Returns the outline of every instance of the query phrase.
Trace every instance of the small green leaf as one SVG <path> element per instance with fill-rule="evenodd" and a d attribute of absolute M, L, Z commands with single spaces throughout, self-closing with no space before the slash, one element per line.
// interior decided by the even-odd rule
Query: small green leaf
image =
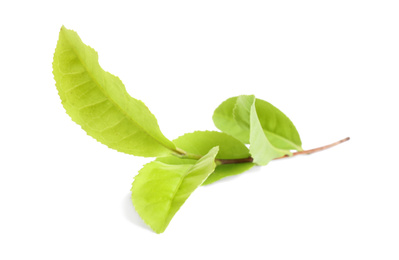
<path fill-rule="evenodd" d="M 97 52 L 82 42 L 76 32 L 62 27 L 59 34 L 59 38 L 54 55 L 53 72 L 56 85 L 64 107 L 69 116 L 85 130 L 87 134 L 109 147 L 122 152 L 139 156 L 152 157 L 169 155 L 177 148 L 161 132 L 155 117 L 142 102 L 129 96 L 123 84 L 119 78 L 103 70 L 99 65 Z"/>
<path fill-rule="evenodd" d="M 248 148 L 243 143 L 231 136 L 225 133 L 213 131 L 194 131 L 196 132 L 184 134 L 173 141 L 177 147 L 178 147 L 189 153 L 202 156 L 213 147 L 218 146 L 220 151 L 216 157 L 218 159 L 238 159 L 251 157 Z M 225 177 L 239 174 L 248 170 L 255 165 L 252 163 L 241 163 L 237 164 L 232 164 L 218 165 L 214 171 L 203 184 L 204 185 L 210 184 Z M 175 156 L 171 156 L 167 157 L 158 158 L 157 161 L 158 161 L 170 164 L 180 164 L 195 163 L 195 160 L 187 159 L 181 159 Z"/>
<path fill-rule="evenodd" d="M 291 154 L 289 150 L 281 150 L 273 146 L 268 139 L 265 134 L 259 121 L 254 102 L 251 107 L 250 120 L 250 152 L 253 158 L 253 162 L 259 165 L 266 165 L 272 160 L 279 157 L 283 156 L 287 154 Z"/>
<path fill-rule="evenodd" d="M 278 109 L 266 101 L 259 99 L 255 99 L 255 105 L 257 114 L 262 128 L 271 143 L 277 148 L 285 150 L 302 150 L 302 143 L 298 133 L 294 125 L 288 117 Z M 217 128 L 231 135 L 245 143 L 249 143 L 250 135 L 250 110 L 252 103 L 253 95 L 241 95 L 243 96 L 233 97 L 228 99 L 221 104 L 215 111 L 213 116 L 213 120 Z"/>
<path fill-rule="evenodd" d="M 237 97 L 235 105 L 233 112 L 233 115 L 234 119 L 241 128 L 248 136 L 248 141 L 249 139 L 250 123 L 250 117 L 252 104 L 255 102 L 255 96 L 253 95 L 242 95 Z"/>
<path fill-rule="evenodd" d="M 256 99 L 255 102 L 256 111 L 263 130 L 271 143 L 276 147 L 280 149 L 292 150 L 296 150 L 300 151 L 303 150 L 301 146 L 302 144 L 299 134 L 296 128 L 290 119 L 282 112 L 271 104 L 265 101 L 260 99 Z"/>
<path fill-rule="evenodd" d="M 266 165 L 267 163 L 275 158 L 288 154 L 291 154 L 289 150 L 282 150 L 274 146 L 270 141 L 260 122 L 257 112 L 256 105 L 256 98 L 252 95 L 245 95 L 237 97 L 237 98 L 233 113 L 234 118 L 238 125 L 243 129 L 249 132 L 250 152 L 253 158 L 253 162 L 259 165 Z"/>
<path fill-rule="evenodd" d="M 212 118 L 214 123 L 217 128 L 226 133 L 234 137 L 244 143 L 249 144 L 249 132 L 244 130 L 236 121 L 234 117 L 234 113 L 233 113 L 238 97 L 233 97 L 226 100 L 220 105 L 215 110 Z"/>
<path fill-rule="evenodd" d="M 162 233 L 166 228 L 175 214 L 180 208 L 195 189 L 203 183 L 214 170 L 216 165 L 214 160 L 218 152 L 218 147 L 214 147 L 204 156 L 193 164 L 188 164 L 174 165 L 168 164 L 158 161 L 154 161 L 146 165 L 140 170 L 133 183 L 132 188 L 132 201 L 136 210 L 143 220 L 147 224 L 157 233 Z"/>

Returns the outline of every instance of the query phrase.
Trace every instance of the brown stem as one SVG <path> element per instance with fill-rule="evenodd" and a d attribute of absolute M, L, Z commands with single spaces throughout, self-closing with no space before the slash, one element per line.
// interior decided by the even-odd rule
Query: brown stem
<path fill-rule="evenodd" d="M 303 154 L 311 154 L 330 148 L 347 141 L 351 139 L 348 137 L 339 141 L 323 146 L 316 148 L 313 149 L 300 151 L 292 153 L 292 155 L 285 155 L 281 157 L 275 158 L 274 160 L 282 159 L 284 158 L 291 157 Z M 240 163 L 253 162 L 253 158 L 251 157 L 247 157 L 249 158 L 233 159 L 217 159 L 218 164 L 233 164 Z"/>
<path fill-rule="evenodd" d="M 247 157 L 249 158 L 232 159 L 216 159 L 216 161 L 220 164 L 233 164 L 242 163 L 253 162 L 253 158 L 251 157 Z"/>
<path fill-rule="evenodd" d="M 273 160 L 281 159 L 289 157 L 292 157 L 297 155 L 306 154 L 310 154 L 322 151 L 326 149 L 330 148 L 347 141 L 350 140 L 350 136 L 339 141 L 332 143 L 328 145 L 323 146 L 316 148 L 308 150 L 301 151 L 295 152 L 290 156 L 289 155 L 285 155 L 281 157 L 276 158 Z"/>

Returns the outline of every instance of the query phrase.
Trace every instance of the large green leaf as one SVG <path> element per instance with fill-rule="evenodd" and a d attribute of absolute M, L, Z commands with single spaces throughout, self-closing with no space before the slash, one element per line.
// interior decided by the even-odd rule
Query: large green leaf
<path fill-rule="evenodd" d="M 205 155 L 212 147 L 219 146 L 219 152 L 216 158 L 219 159 L 238 159 L 251 157 L 248 148 L 243 143 L 231 136 L 225 133 L 213 131 L 195 131 L 195 132 L 182 135 L 173 141 L 176 145 L 178 147 L 189 153 L 201 156 Z M 215 170 L 202 185 L 210 184 L 225 177 L 239 174 L 248 170 L 255 165 L 252 163 L 239 163 L 235 164 L 226 164 L 218 165 Z M 178 165 L 180 164 L 195 163 L 195 160 L 187 159 L 181 159 L 175 156 L 170 156 L 168 157 L 158 158 L 157 160 L 165 163 Z"/>
<path fill-rule="evenodd" d="M 176 149 L 174 144 L 165 137 L 161 132 L 155 117 L 142 102 L 129 96 L 123 84 L 119 78 L 103 70 L 99 65 L 97 52 L 82 42 L 77 33 L 62 26 L 54 56 L 53 67 L 53 72 L 59 94 L 63 105 L 70 117 L 84 129 L 88 134 L 109 147 L 125 153 L 141 156 L 152 157 L 169 155 Z"/>
<path fill-rule="evenodd" d="M 146 165 L 140 170 L 133 183 L 132 188 L 132 201 L 136 210 L 143 220 L 147 224 L 157 233 L 162 233 L 166 228 L 175 214 L 180 208 L 195 189 L 203 183 L 214 170 L 216 165 L 215 158 L 218 152 L 218 147 L 214 147 L 204 156 L 193 164 L 184 164 L 176 165 L 168 164 L 158 161 L 154 161 Z"/>
<path fill-rule="evenodd" d="M 255 108 L 262 128 L 269 140 L 274 146 L 280 149 L 291 150 L 302 150 L 300 137 L 294 125 L 288 117 L 278 109 L 266 101 L 259 99 L 255 99 Z M 235 137 L 245 143 L 249 143 L 250 135 L 250 110 L 254 96 L 242 95 L 243 96 L 233 97 L 228 99 L 221 104 L 215 111 L 213 116 L 213 120 L 216 126 L 221 130 Z"/>

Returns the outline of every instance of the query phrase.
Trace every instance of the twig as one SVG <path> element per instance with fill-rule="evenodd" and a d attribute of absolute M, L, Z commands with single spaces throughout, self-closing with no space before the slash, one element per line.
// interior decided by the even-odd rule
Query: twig
<path fill-rule="evenodd" d="M 350 140 L 350 136 L 339 141 L 332 143 L 328 145 L 323 146 L 316 148 L 308 150 L 298 151 L 299 152 L 294 152 L 291 156 L 287 155 L 280 157 L 274 159 L 274 160 L 281 159 L 289 157 L 291 157 L 303 154 L 311 154 L 322 151 L 329 148 L 333 147 L 349 140 Z"/>
<path fill-rule="evenodd" d="M 292 153 L 292 155 L 284 155 L 284 156 L 273 159 L 274 160 L 293 157 L 298 155 L 307 154 L 311 154 L 322 151 L 329 148 L 333 147 L 349 140 L 351 139 L 348 137 L 339 141 L 323 146 L 316 148 L 313 149 L 300 151 Z M 253 162 L 253 158 L 251 157 L 247 157 L 249 158 L 231 159 L 217 159 L 218 164 L 233 164 L 242 163 Z"/>

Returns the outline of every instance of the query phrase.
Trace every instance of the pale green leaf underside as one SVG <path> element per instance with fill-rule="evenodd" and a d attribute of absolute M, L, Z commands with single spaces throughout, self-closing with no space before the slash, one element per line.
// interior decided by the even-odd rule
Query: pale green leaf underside
<path fill-rule="evenodd" d="M 301 146 L 302 144 L 298 133 L 294 125 L 286 115 L 269 103 L 263 100 L 255 99 L 255 105 L 259 120 L 262 128 L 271 143 L 277 148 L 287 150 L 302 150 Z M 249 143 L 250 135 L 250 105 L 252 96 L 242 95 L 243 96 L 233 97 L 228 99 L 221 104 L 215 111 L 213 116 L 213 120 L 217 128 L 231 135 L 245 143 Z"/>
<path fill-rule="evenodd" d="M 268 139 L 265 134 L 259 121 L 254 102 L 251 107 L 250 120 L 250 152 L 253 158 L 253 162 L 259 165 L 265 165 L 275 158 L 283 156 L 287 154 L 291 154 L 289 150 L 281 150 L 273 146 Z"/>
<path fill-rule="evenodd" d="M 265 101 L 260 99 L 255 99 L 255 106 L 259 121 L 266 135 L 271 143 L 276 147 L 280 149 L 292 150 L 296 150 L 300 151 L 303 150 L 301 146 L 302 144 L 299 134 L 296 128 L 290 119 L 282 112 L 271 104 Z"/>
<path fill-rule="evenodd" d="M 236 122 L 246 133 L 246 135 L 249 135 L 250 123 L 250 116 L 252 104 L 255 102 L 255 96 L 253 95 L 242 95 L 237 97 L 233 111 L 233 117 Z"/>
<path fill-rule="evenodd" d="M 231 136 L 225 133 L 213 131 L 195 131 L 195 132 L 182 135 L 173 141 L 176 146 L 187 152 L 203 156 L 205 154 L 213 147 L 218 146 L 220 151 L 216 157 L 218 159 L 233 159 L 248 158 L 250 155 L 248 148 L 243 143 Z M 255 165 L 252 163 L 242 163 L 238 164 L 234 164 L 218 165 L 214 171 L 203 184 L 204 185 L 210 184 L 225 177 L 239 174 L 248 170 Z M 185 159 L 181 159 L 175 156 L 171 156 L 167 157 L 159 158 L 156 160 L 159 161 L 170 164 L 193 164 L 197 160 Z"/>
<path fill-rule="evenodd" d="M 234 118 L 233 113 L 237 99 L 237 97 L 233 97 L 226 100 L 220 105 L 215 110 L 212 118 L 214 123 L 217 128 L 226 133 L 236 138 L 245 144 L 249 143 L 249 133 L 243 130 Z"/>
<path fill-rule="evenodd" d="M 218 147 L 214 147 L 203 157 L 194 164 L 180 164 L 178 165 L 168 164 L 158 161 L 154 161 L 146 165 L 140 170 L 133 183 L 132 188 L 132 201 L 136 210 L 143 220 L 147 224 L 157 233 L 162 233 L 166 228 L 175 214 L 180 208 L 195 189 L 203 183 L 214 170 L 216 165 L 214 160 L 218 152 Z"/>
<path fill-rule="evenodd" d="M 245 131 L 249 131 L 249 140 L 250 146 L 249 150 L 253 158 L 253 162 L 259 165 L 265 165 L 269 162 L 275 158 L 282 156 L 286 154 L 290 154 L 290 150 L 281 150 L 275 147 L 269 140 L 259 120 L 256 108 L 255 100 L 255 96 L 251 95 L 243 95 L 238 97 L 233 111 L 233 115 L 236 122 L 244 129 L 248 129 Z"/>
<path fill-rule="evenodd" d="M 77 33 L 62 26 L 54 55 L 53 72 L 57 88 L 64 107 L 69 116 L 85 130 L 87 134 L 109 147 L 128 154 L 148 157 L 165 156 L 171 154 L 175 149 L 174 144 L 165 137 L 161 132 L 155 117 L 142 102 L 131 97 L 126 90 L 119 78 L 103 70 L 99 65 L 97 52 L 82 42 Z"/>

